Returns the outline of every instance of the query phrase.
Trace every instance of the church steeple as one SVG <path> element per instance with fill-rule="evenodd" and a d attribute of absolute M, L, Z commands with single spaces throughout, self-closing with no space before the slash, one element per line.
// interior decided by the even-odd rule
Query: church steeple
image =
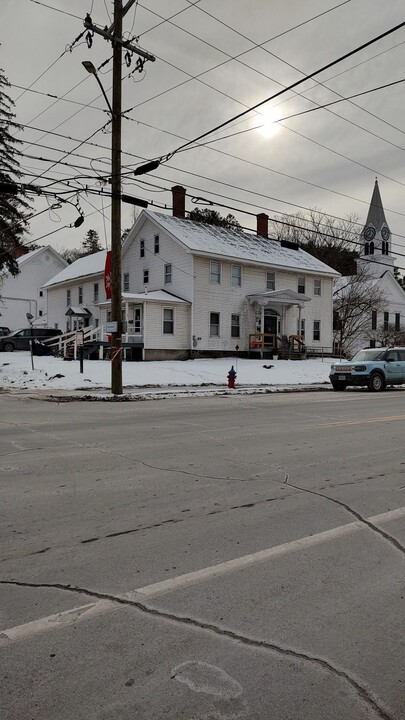
<path fill-rule="evenodd" d="M 377 178 L 376 178 L 366 222 L 360 235 L 361 250 L 360 261 L 363 266 L 366 261 L 371 274 L 378 277 L 382 275 L 385 270 L 393 268 L 395 260 L 391 255 L 391 233 L 386 220 Z"/>

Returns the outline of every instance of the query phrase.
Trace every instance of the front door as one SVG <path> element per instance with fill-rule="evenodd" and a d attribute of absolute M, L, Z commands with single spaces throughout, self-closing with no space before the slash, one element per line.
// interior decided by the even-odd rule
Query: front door
<path fill-rule="evenodd" d="M 276 339 L 278 328 L 278 320 L 277 316 L 268 314 L 267 315 L 265 311 L 264 320 L 264 334 L 265 332 L 264 345 L 267 347 L 272 347 L 276 346 Z M 269 333 L 271 335 L 265 335 Z"/>

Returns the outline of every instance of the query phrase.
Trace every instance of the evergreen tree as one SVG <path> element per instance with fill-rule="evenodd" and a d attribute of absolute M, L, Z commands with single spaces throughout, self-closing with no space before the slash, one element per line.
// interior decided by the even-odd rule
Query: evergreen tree
<path fill-rule="evenodd" d="M 199 208 L 195 208 L 190 212 L 189 217 L 190 220 L 223 227 L 234 230 L 241 230 L 241 225 L 232 214 L 229 214 L 225 217 L 221 216 L 219 212 L 208 208 L 201 209 Z"/>
<path fill-rule="evenodd" d="M 400 286 L 405 290 L 405 276 L 400 274 L 400 273 L 397 267 L 394 267 L 394 277 L 397 281 Z"/>
<path fill-rule="evenodd" d="M 82 244 L 82 257 L 101 251 L 103 249 L 101 245 L 99 236 L 97 231 L 90 229 L 86 234 Z"/>
<path fill-rule="evenodd" d="M 22 244 L 21 239 L 28 228 L 28 211 L 30 207 L 26 200 L 26 195 L 22 191 L 18 195 L 0 190 L 0 271 L 8 272 L 14 275 L 18 274 L 19 270 L 15 257 L 15 250 Z M 22 174 L 20 170 L 18 158 L 21 154 L 16 147 L 23 143 L 11 135 L 10 125 L 15 117 L 13 110 L 14 104 L 6 90 L 11 86 L 0 68 L 0 155 L 1 159 L 0 170 L 0 183 L 10 184 L 18 182 Z M 17 125 L 13 125 L 13 129 L 20 127 Z"/>

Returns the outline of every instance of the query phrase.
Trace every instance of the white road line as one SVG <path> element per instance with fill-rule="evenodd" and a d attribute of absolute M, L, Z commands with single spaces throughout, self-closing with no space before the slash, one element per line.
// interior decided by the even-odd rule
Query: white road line
<path fill-rule="evenodd" d="M 366 529 L 362 521 L 355 521 L 332 529 L 237 558 L 192 572 L 181 575 L 134 590 L 117 597 L 134 601 L 142 601 L 200 583 L 213 578 L 217 578 L 230 573 L 289 554 L 300 551 L 353 534 Z M 63 628 L 124 607 L 110 600 L 98 600 L 36 620 L 0 631 L 0 647 L 5 646 L 13 642 L 23 640 L 45 631 Z M 375 516 L 369 517 L 368 521 L 378 525 L 383 525 L 401 518 L 405 517 L 405 506 Z"/>

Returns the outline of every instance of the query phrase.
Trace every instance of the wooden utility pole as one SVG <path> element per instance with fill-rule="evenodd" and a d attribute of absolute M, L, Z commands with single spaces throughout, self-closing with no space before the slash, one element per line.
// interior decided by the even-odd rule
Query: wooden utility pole
<path fill-rule="evenodd" d="M 122 394 L 122 303 L 121 276 L 121 123 L 122 101 L 122 44 L 113 40 L 113 75 L 112 98 L 112 143 L 111 166 L 112 177 L 111 234 L 112 267 L 111 272 L 111 321 L 116 323 L 116 332 L 112 332 L 111 392 L 116 395 Z M 114 38 L 122 39 L 122 0 L 114 0 Z"/>
<path fill-rule="evenodd" d="M 111 322 L 115 323 L 115 331 L 111 333 L 112 354 L 111 371 L 111 393 L 118 395 L 122 394 L 122 300 L 121 277 L 121 200 L 142 206 L 147 208 L 147 203 L 128 196 L 121 195 L 121 128 L 122 106 L 122 48 L 127 49 L 127 54 L 135 53 L 145 60 L 156 61 L 154 56 L 138 47 L 129 40 L 123 40 L 122 35 L 123 18 L 137 0 L 128 0 L 124 8 L 121 0 L 114 0 L 114 21 L 110 27 L 101 28 L 94 24 L 89 14 L 85 16 L 84 25 L 91 33 L 100 35 L 113 44 L 113 70 L 112 107 L 109 102 L 94 65 L 87 61 L 82 63 L 89 73 L 94 74 L 109 107 L 112 117 L 111 185 L 112 190 L 111 219 Z M 143 64 L 138 68 L 141 71 Z"/>

